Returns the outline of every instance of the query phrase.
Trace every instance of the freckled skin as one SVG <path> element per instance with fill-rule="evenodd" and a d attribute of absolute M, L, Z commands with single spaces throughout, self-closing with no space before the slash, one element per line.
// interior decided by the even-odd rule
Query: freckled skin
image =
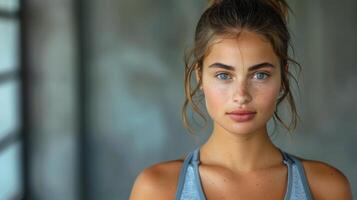
<path fill-rule="evenodd" d="M 281 80 L 279 60 L 270 43 L 261 36 L 255 33 L 243 31 L 238 38 L 217 38 L 214 44 L 212 45 L 209 53 L 204 60 L 203 66 L 202 83 L 203 90 L 205 97 L 207 111 L 214 122 L 214 126 L 216 130 L 225 131 L 235 134 L 246 134 L 261 131 L 265 128 L 268 121 L 272 116 L 274 112 L 277 98 L 281 87 Z M 226 113 L 239 108 L 253 110 L 258 112 L 252 121 L 242 123 L 238 123 L 230 119 Z M 231 81 L 221 80 L 214 76 L 219 72 L 230 72 L 223 69 L 212 69 L 207 67 L 216 62 L 221 63 L 235 67 L 235 71 L 230 73 Z M 256 71 L 249 72 L 248 67 L 260 63 L 268 62 L 274 64 L 276 69 L 263 68 Z M 264 80 L 260 80 L 254 79 L 254 72 L 265 71 L 270 72 L 271 76 Z"/>

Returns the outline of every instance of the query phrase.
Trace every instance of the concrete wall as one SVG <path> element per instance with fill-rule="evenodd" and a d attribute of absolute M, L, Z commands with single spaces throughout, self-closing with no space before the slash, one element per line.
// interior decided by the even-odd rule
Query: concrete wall
<path fill-rule="evenodd" d="M 176 159 L 205 140 L 210 130 L 205 130 L 195 138 L 188 136 L 181 123 L 180 109 L 183 102 L 183 52 L 192 42 L 194 28 L 200 14 L 205 7 L 206 1 L 175 1 L 159 0 L 123 1 L 107 0 L 99 1 L 89 0 L 87 6 L 88 20 L 86 25 L 87 51 L 88 88 L 89 138 L 89 197 L 93 199 L 127 199 L 136 175 L 145 167 L 164 160 Z M 290 25 L 293 35 L 296 54 L 295 58 L 303 65 L 303 71 L 300 81 L 301 93 L 298 101 L 302 122 L 293 137 L 280 132 L 274 136 L 274 142 L 284 150 L 303 157 L 327 162 L 343 171 L 351 181 L 355 197 L 357 194 L 356 149 L 354 145 L 357 140 L 355 123 L 357 118 L 355 102 L 357 97 L 354 87 L 357 83 L 353 73 L 357 71 L 354 61 L 357 43 L 356 38 L 357 27 L 355 23 L 357 2 L 352 0 L 335 1 L 331 0 L 302 0 L 296 1 L 290 0 L 291 6 L 295 13 L 291 18 Z M 77 135 L 76 112 L 75 70 L 73 20 L 73 13 L 69 1 L 48 2 L 32 1 L 32 2 L 31 63 L 34 68 L 33 81 L 33 121 L 37 130 L 32 138 L 34 147 L 33 186 L 40 199 L 57 199 L 74 199 L 78 198 L 76 168 L 78 161 L 75 148 Z"/>
<path fill-rule="evenodd" d="M 29 70 L 30 108 L 30 122 L 33 129 L 29 133 L 31 151 L 30 164 L 30 185 L 33 196 L 32 199 L 46 199 L 61 200 L 66 199 L 71 200 L 78 199 L 78 150 L 78 144 L 77 97 L 77 55 L 75 21 L 73 6 L 73 2 L 69 0 L 53 1 L 40 1 L 30 0 L 27 2 L 28 8 L 27 24 L 28 32 L 26 38 Z"/>

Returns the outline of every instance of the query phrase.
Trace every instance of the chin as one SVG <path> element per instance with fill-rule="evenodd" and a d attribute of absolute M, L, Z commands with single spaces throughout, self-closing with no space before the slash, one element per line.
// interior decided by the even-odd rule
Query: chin
<path fill-rule="evenodd" d="M 257 120 L 252 120 L 244 122 L 236 122 L 229 120 L 230 121 L 225 121 L 222 123 L 218 123 L 219 126 L 229 132 L 236 135 L 247 135 L 252 134 L 261 130 L 265 130 L 266 128 L 266 123 L 260 122 L 255 121 Z"/>
<path fill-rule="evenodd" d="M 240 125 L 235 125 L 231 126 L 228 130 L 230 130 L 228 131 L 236 135 L 246 135 L 253 134 L 253 133 L 258 131 L 260 129 L 256 129 L 258 128 L 251 126 L 253 125 L 246 125 L 238 124 Z"/>

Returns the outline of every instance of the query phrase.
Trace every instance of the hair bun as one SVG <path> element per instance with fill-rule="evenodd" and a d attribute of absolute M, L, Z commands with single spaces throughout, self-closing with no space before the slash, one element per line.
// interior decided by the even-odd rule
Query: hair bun
<path fill-rule="evenodd" d="M 264 0 L 265 2 L 276 10 L 284 20 L 286 22 L 288 18 L 288 13 L 290 9 L 288 5 L 285 0 Z"/>
<path fill-rule="evenodd" d="M 288 13 L 290 9 L 286 1 L 284 0 L 259 0 L 262 2 L 267 4 L 275 9 L 278 14 L 279 12 L 279 14 L 284 21 L 287 22 L 288 18 Z M 209 6 L 216 5 L 221 3 L 226 0 L 208 0 L 209 4 Z M 231 0 L 234 1 L 252 1 L 250 0 Z"/>

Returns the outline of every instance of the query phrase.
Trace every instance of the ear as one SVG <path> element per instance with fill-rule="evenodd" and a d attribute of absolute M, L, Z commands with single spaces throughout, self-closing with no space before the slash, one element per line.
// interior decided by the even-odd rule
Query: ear
<path fill-rule="evenodd" d="M 202 76 L 201 72 L 198 67 L 198 64 L 196 64 L 194 68 L 195 70 L 195 78 L 196 76 L 197 83 L 199 83 L 201 79 L 201 74 Z"/>
<path fill-rule="evenodd" d="M 284 71 L 286 74 L 289 70 L 289 64 L 286 64 L 284 67 Z"/>
<path fill-rule="evenodd" d="M 288 75 L 289 65 L 287 63 L 283 68 L 285 74 L 286 72 L 286 75 Z"/>
<path fill-rule="evenodd" d="M 286 76 L 288 76 L 288 72 L 289 66 L 287 63 L 283 68 L 283 72 L 280 73 L 285 73 Z M 280 90 L 280 92 L 284 91 L 283 85 L 281 85 Z"/>

